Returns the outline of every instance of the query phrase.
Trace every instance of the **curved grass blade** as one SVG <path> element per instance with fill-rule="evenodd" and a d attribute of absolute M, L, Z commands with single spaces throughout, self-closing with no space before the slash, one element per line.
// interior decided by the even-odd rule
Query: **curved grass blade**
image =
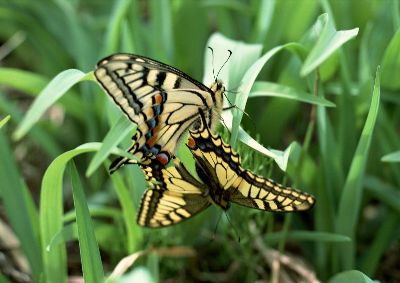
<path fill-rule="evenodd" d="M 101 147 L 99 151 L 95 155 L 91 161 L 87 170 L 86 176 L 90 176 L 101 164 L 109 155 L 113 148 L 118 145 L 120 141 L 121 141 L 132 132 L 132 128 L 136 126 L 129 120 L 124 116 L 121 115 L 120 119 L 114 124 L 107 134 L 104 139 Z"/>
<path fill-rule="evenodd" d="M 334 26 L 327 13 L 320 15 L 318 20 L 323 27 L 322 31 L 319 37 L 317 42 L 307 57 L 302 67 L 301 72 L 301 76 L 306 76 L 314 70 L 324 62 L 337 50 L 345 43 L 356 36 L 357 36 L 359 28 L 348 30 L 337 31 Z"/>
<path fill-rule="evenodd" d="M 23 92 L 29 95 L 33 96 L 37 96 L 40 92 L 47 84 L 50 80 L 47 78 L 36 73 L 30 72 L 29 71 L 11 68 L 1 67 L 0 70 L 0 84 Z M 70 95 L 62 97 L 59 102 L 62 103 L 65 110 L 73 116 L 83 121 L 84 113 L 82 105 L 80 100 L 74 91 L 68 90 Z M 14 78 L 11 80 L 8 78 Z"/>
<path fill-rule="evenodd" d="M 40 201 L 40 226 L 42 249 L 42 253 L 44 265 L 44 276 L 47 282 L 66 282 L 66 264 L 65 243 L 58 245 L 49 250 L 48 247 L 54 236 L 62 230 L 63 226 L 63 210 L 62 191 L 63 177 L 66 165 L 70 160 L 76 156 L 81 154 L 98 150 L 102 144 L 99 143 L 87 143 L 64 153 L 59 156 L 50 164 L 45 173 L 42 181 Z"/>
<path fill-rule="evenodd" d="M 24 117 L 23 120 L 14 133 L 13 137 L 18 140 L 24 136 L 30 129 L 40 118 L 49 107 L 51 106 L 62 96 L 75 84 L 85 77 L 87 75 L 79 70 L 73 69 L 69 69 L 64 71 L 59 74 L 46 86 L 35 100 Z"/>
<path fill-rule="evenodd" d="M 335 107 L 334 103 L 322 97 L 309 94 L 309 93 L 287 86 L 275 83 L 269 82 L 259 81 L 254 83 L 249 94 L 249 98 L 265 96 L 278 97 L 290 99 L 308 103 L 328 107 Z"/>
<path fill-rule="evenodd" d="M 104 281 L 104 274 L 98 245 L 95 237 L 94 230 L 88 208 L 87 203 L 79 177 L 77 170 L 73 162 L 72 162 L 70 166 L 71 183 L 76 214 L 76 219 L 81 260 L 82 266 L 82 270 L 85 282 L 91 282 L 95 283 Z"/>

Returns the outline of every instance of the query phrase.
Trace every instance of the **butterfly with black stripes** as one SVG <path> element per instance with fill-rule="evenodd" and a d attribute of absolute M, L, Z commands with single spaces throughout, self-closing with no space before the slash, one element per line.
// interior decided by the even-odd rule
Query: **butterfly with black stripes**
<path fill-rule="evenodd" d="M 232 150 L 231 146 L 225 143 L 220 136 L 213 134 L 207 124 L 205 116 L 200 109 L 200 115 L 203 121 L 200 128 L 190 130 L 190 136 L 187 145 L 194 157 L 196 172 L 199 179 L 192 175 L 178 158 L 174 158 L 174 166 L 165 168 L 163 164 L 155 160 L 149 164 L 141 165 L 147 180 L 150 184 L 150 188 L 146 190 L 142 198 L 137 220 L 139 225 L 149 227 L 163 227 L 178 223 L 202 211 L 213 203 L 226 211 L 232 202 L 241 205 L 266 211 L 279 211 L 283 212 L 302 211 L 310 209 L 315 204 L 315 198 L 311 195 L 293 188 L 284 186 L 270 179 L 255 175 L 241 166 L 239 155 Z"/>
<path fill-rule="evenodd" d="M 217 125 L 222 111 L 224 87 L 221 81 L 216 79 L 212 85 L 208 87 L 176 68 L 143 56 L 122 53 L 112 55 L 98 62 L 97 67 L 94 73 L 97 80 L 109 95 L 131 121 L 137 124 L 136 134 L 132 137 L 133 143 L 128 152 L 136 156 L 139 160 L 156 159 L 164 165 L 168 163 L 175 153 L 182 137 L 190 127 L 199 127 L 200 121 L 198 109 L 200 108 L 204 112 L 208 127 L 213 130 Z M 111 165 L 109 171 L 113 172 L 125 164 L 138 162 L 124 157 L 119 157 Z"/>

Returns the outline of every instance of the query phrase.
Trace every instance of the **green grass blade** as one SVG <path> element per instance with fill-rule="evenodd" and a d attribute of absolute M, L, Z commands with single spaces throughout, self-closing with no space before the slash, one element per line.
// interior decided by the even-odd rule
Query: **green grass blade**
<path fill-rule="evenodd" d="M 6 86 L 23 92 L 29 95 L 33 96 L 37 96 L 40 92 L 48 84 L 49 80 L 48 78 L 32 72 L 18 69 L 1 67 L 0 70 L 0 85 Z M 73 116 L 83 121 L 84 113 L 83 108 L 80 99 L 78 99 L 77 93 L 69 89 L 69 96 L 64 96 L 60 99 L 60 103 L 65 107 L 66 112 L 70 113 Z M 14 78 L 11 81 L 10 78 Z"/>
<path fill-rule="evenodd" d="M 359 142 L 348 173 L 339 204 L 338 213 L 336 221 L 335 229 L 337 233 L 349 236 L 353 239 L 353 243 L 339 249 L 343 269 L 349 269 L 354 267 L 355 247 L 355 232 L 357 228 L 357 220 L 359 215 L 362 196 L 362 182 L 368 157 L 370 145 L 376 120 L 378 114 L 380 97 L 380 89 L 379 68 L 376 73 L 374 88 L 370 108 Z"/>
<path fill-rule="evenodd" d="M 370 276 L 374 275 L 380 264 L 385 253 L 392 243 L 398 239 L 397 232 L 398 228 L 398 224 L 400 220 L 400 215 L 398 211 L 394 212 L 392 211 L 386 215 L 382 223 L 374 233 L 373 242 L 369 246 L 363 259 L 361 263 L 361 268 L 366 274 Z"/>
<path fill-rule="evenodd" d="M 48 247 L 54 236 L 62 230 L 63 226 L 63 210 L 62 191 L 63 177 L 66 165 L 73 158 L 78 155 L 99 150 L 101 143 L 87 143 L 64 153 L 59 156 L 50 164 L 45 173 L 42 182 L 40 201 L 40 215 L 42 252 L 46 282 L 66 282 L 66 264 L 65 243 L 52 248 L 49 252 Z"/>
<path fill-rule="evenodd" d="M 328 107 L 335 107 L 334 103 L 322 97 L 312 95 L 304 91 L 301 91 L 297 89 L 287 86 L 275 83 L 259 81 L 254 83 L 248 98 L 264 96 L 278 97 L 290 99 L 308 103 Z"/>
<path fill-rule="evenodd" d="M 366 176 L 364 183 L 367 192 L 369 192 L 373 197 L 377 199 L 388 207 L 396 211 L 400 214 L 400 194 L 399 190 L 395 187 L 388 184 L 374 177 Z"/>
<path fill-rule="evenodd" d="M 386 162 L 400 162 L 400 151 L 395 151 L 397 152 L 393 152 L 383 156 L 381 159 L 381 161 Z"/>
<path fill-rule="evenodd" d="M 56 140 L 49 132 L 45 130 L 41 127 L 34 127 L 28 134 L 29 138 L 30 138 L 45 151 L 52 157 L 56 156 L 62 152 L 60 145 L 58 144 Z M 11 100 L 8 100 L 5 95 L 3 96 L 0 92 L 0 110 L 1 110 L 7 113 L 10 113 L 12 117 L 11 124 L 18 124 L 22 121 L 23 113 L 18 107 L 17 103 Z"/>
<path fill-rule="evenodd" d="M 115 3 L 111 17 L 108 23 L 109 23 L 107 29 L 105 41 L 106 43 L 105 50 L 102 52 L 105 56 L 118 50 L 118 45 L 120 41 L 121 37 L 122 25 L 128 12 L 131 5 L 134 1 L 128 0 L 120 0 Z"/>
<path fill-rule="evenodd" d="M 0 129 L 8 122 L 11 116 L 9 115 L 8 115 L 1 120 L 0 121 Z"/>
<path fill-rule="evenodd" d="M 131 133 L 134 126 L 134 124 L 124 116 L 121 116 L 119 120 L 112 127 L 107 134 L 99 151 L 95 155 L 90 163 L 85 176 L 90 176 L 101 164 L 108 156 L 114 147 L 118 145 L 123 139 Z"/>
<path fill-rule="evenodd" d="M 278 243 L 283 237 L 287 240 L 292 240 L 297 242 L 301 241 L 324 242 L 350 242 L 351 238 L 347 236 L 331 233 L 326 232 L 310 231 L 299 231 L 293 230 L 288 233 L 278 232 L 269 233 L 265 236 L 265 240 L 268 244 L 272 245 Z"/>
<path fill-rule="evenodd" d="M 12 151 L 9 145 L 3 130 L 0 130 L 0 178 L 1 182 L 0 187 L 0 196 L 5 209 L 6 214 L 11 225 L 20 242 L 25 255 L 27 256 L 34 280 L 38 282 L 42 271 L 42 259 L 40 253 L 40 245 L 37 233 L 37 227 L 33 227 L 36 221 L 32 221 L 34 216 L 30 214 L 32 211 L 32 205 L 33 201 L 28 191 L 20 176 L 14 160 Z"/>
<path fill-rule="evenodd" d="M 14 138 L 18 140 L 24 136 L 30 129 L 39 119 L 48 108 L 52 105 L 62 96 L 75 84 L 87 75 L 79 70 L 74 69 L 70 69 L 62 72 L 55 77 L 45 88 L 35 100 L 30 108 L 26 114 L 23 120 L 16 130 L 14 134 Z"/>
<path fill-rule="evenodd" d="M 398 30 L 392 39 L 389 45 L 386 49 L 382 62 L 382 86 L 389 89 L 394 90 L 398 90 L 400 87 L 400 83 L 399 79 L 400 73 L 400 58 L 399 54 L 400 46 L 400 30 Z"/>
<path fill-rule="evenodd" d="M 136 209 L 134 203 L 135 203 L 129 190 L 123 181 L 121 175 L 117 172 L 116 172 L 110 176 L 118 197 L 122 210 L 127 236 L 127 241 L 128 253 L 133 253 L 138 247 L 143 237 L 143 233 L 140 227 L 136 223 Z"/>
<path fill-rule="evenodd" d="M 98 245 L 95 237 L 94 230 L 88 208 L 87 203 L 79 177 L 77 170 L 73 162 L 71 163 L 70 169 L 71 181 L 74 203 L 76 214 L 76 220 L 77 224 L 79 245 L 81 258 L 83 276 L 85 282 L 91 282 L 95 283 L 104 281 L 104 274 Z"/>
<path fill-rule="evenodd" d="M 306 76 L 318 67 L 325 61 L 337 50 L 345 43 L 355 37 L 358 33 L 358 28 L 350 30 L 337 31 L 334 26 L 334 25 L 327 14 L 322 14 L 318 19 L 323 27 L 322 31 L 317 42 L 307 57 L 302 67 L 301 72 L 301 76 Z"/>

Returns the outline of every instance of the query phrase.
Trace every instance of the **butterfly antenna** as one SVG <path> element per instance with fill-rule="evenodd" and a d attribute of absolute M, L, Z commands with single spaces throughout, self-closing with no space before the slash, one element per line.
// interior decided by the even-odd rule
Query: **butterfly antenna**
<path fill-rule="evenodd" d="M 215 81 L 217 81 L 217 77 L 215 76 L 214 65 L 214 52 L 212 47 L 208 46 L 208 49 L 210 49 L 212 57 L 212 70 L 213 76 Z"/>
<path fill-rule="evenodd" d="M 240 243 L 240 236 L 237 229 L 236 228 L 231 221 L 227 212 L 225 210 L 225 214 L 228 220 L 228 221 L 233 229 L 233 230 L 235 233 L 238 239 L 238 243 Z"/>
<path fill-rule="evenodd" d="M 219 70 L 216 77 L 217 79 L 221 71 L 230 58 L 232 54 L 232 51 L 230 50 L 228 50 L 229 54 L 227 58 Z"/>
<path fill-rule="evenodd" d="M 221 210 L 221 213 L 220 213 L 215 226 L 213 234 L 212 241 L 215 240 L 217 231 L 219 225 L 220 219 L 221 221 L 222 212 Z"/>

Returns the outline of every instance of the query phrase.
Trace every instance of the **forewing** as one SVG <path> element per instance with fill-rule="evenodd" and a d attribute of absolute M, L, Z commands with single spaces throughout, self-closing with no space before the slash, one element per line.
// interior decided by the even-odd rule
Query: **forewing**
<path fill-rule="evenodd" d="M 129 152 L 138 156 L 156 155 L 160 152 L 165 152 L 171 157 L 176 150 L 177 145 L 184 132 L 198 119 L 198 108 L 207 111 L 213 107 L 214 99 L 212 91 L 202 84 L 177 69 L 162 63 L 145 57 L 126 54 L 115 54 L 100 61 L 95 71 L 95 76 L 102 86 L 131 121 L 138 125 L 136 134 L 132 139 L 137 144 L 130 147 Z M 127 158 L 118 158 L 113 164 L 112 170 L 116 170 L 123 164 L 129 162 Z"/>

